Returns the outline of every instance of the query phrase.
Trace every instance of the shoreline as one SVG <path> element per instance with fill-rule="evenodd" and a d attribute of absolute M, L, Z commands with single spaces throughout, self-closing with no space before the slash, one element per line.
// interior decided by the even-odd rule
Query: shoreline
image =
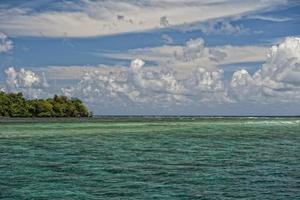
<path fill-rule="evenodd" d="M 133 115 L 129 116 L 123 115 L 104 115 L 102 116 L 87 117 L 77 118 L 67 118 L 69 117 L 61 118 L 27 118 L 5 117 L 0 117 L 0 124 L 3 123 L 76 123 L 93 122 L 98 123 L 105 122 L 109 123 L 114 122 L 169 122 L 176 122 L 176 121 L 180 122 L 203 121 L 213 121 L 211 120 L 219 121 L 242 120 L 248 121 L 263 120 L 286 119 L 300 119 L 300 116 L 187 116 L 163 115 L 165 116 L 145 115 Z"/>

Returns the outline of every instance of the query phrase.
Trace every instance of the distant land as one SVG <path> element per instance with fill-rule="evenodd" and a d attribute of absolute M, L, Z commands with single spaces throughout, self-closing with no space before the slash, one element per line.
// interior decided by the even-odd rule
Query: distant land
<path fill-rule="evenodd" d="M 0 92 L 0 117 L 3 118 L 72 118 L 91 117 L 93 113 L 89 111 L 87 107 L 83 104 L 81 100 L 76 98 L 69 98 L 65 96 L 59 96 L 55 94 L 53 98 L 41 99 L 25 99 L 22 93 L 10 93 Z"/>

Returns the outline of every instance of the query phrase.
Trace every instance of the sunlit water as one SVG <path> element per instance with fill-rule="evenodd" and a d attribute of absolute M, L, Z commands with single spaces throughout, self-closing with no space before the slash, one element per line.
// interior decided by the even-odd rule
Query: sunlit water
<path fill-rule="evenodd" d="M 99 121 L 79 123 L 0 123 L 0 199 L 171 199 L 278 199 L 300 199 L 300 120 L 296 118 L 292 119 L 232 119 L 228 120 L 216 119 L 191 119 L 181 120 L 141 120 L 140 122 L 126 121 L 103 122 Z"/>

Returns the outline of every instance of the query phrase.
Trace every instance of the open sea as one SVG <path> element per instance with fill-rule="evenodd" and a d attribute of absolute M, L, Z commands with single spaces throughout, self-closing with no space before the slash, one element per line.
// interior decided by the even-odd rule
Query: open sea
<path fill-rule="evenodd" d="M 0 120 L 0 199 L 6 200 L 15 199 L 48 199 L 52 200 L 71 199 L 85 200 L 94 199 L 167 199 L 171 200 L 182 199 L 216 199 L 295 200 L 300 199 L 300 118 L 204 118 L 185 117 L 181 118 L 114 118 L 83 120 L 28 120 Z"/>

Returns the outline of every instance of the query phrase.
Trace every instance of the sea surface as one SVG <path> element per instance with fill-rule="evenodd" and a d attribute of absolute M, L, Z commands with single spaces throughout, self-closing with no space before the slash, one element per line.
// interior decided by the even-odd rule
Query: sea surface
<path fill-rule="evenodd" d="M 172 200 L 181 199 L 216 199 L 295 200 L 300 199 L 300 118 L 202 118 L 186 117 L 184 118 L 167 118 L 97 119 L 81 121 L 68 121 L 64 120 L 54 121 L 40 120 L 26 121 L 1 120 L 0 125 L 0 199 L 76 199 L 80 200 L 99 199 L 168 199 Z"/>

